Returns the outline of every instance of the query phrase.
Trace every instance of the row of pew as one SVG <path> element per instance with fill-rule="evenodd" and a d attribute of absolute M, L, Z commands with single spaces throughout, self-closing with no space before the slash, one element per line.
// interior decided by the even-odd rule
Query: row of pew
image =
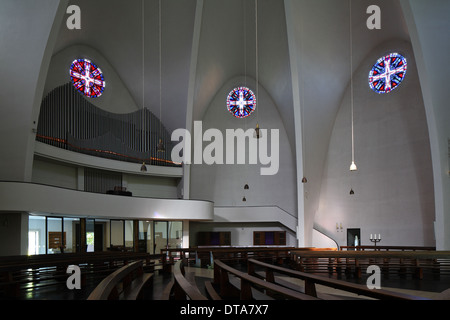
<path fill-rule="evenodd" d="M 363 269 L 370 263 L 375 264 L 384 260 L 383 272 L 397 268 L 401 258 L 401 271 L 405 273 L 410 266 L 414 276 L 422 280 L 423 270 L 427 265 L 426 261 L 431 262 L 439 271 L 434 270 L 435 274 L 444 274 L 447 269 L 446 261 L 450 258 L 449 252 L 441 252 L 426 248 L 415 247 L 414 250 L 398 247 L 381 250 L 371 250 L 367 247 L 362 250 L 338 250 L 331 248 L 322 249 L 310 248 L 231 248 L 209 249 L 213 258 L 214 278 L 204 283 L 204 294 L 199 293 L 197 283 L 186 275 L 182 268 L 190 263 L 189 257 L 179 252 L 179 259 L 174 270 L 174 281 L 170 283 L 166 298 L 180 300 L 231 300 L 268 300 L 272 299 L 283 300 L 334 300 L 349 299 L 349 294 L 357 299 L 396 300 L 427 300 L 426 298 L 382 289 L 372 289 L 365 285 L 332 278 L 320 274 L 323 266 L 327 273 L 340 272 L 345 269 L 344 264 L 348 267 L 358 267 L 356 272 L 360 276 Z M 328 294 L 315 289 L 318 285 L 332 289 L 340 290 L 344 295 Z M 439 299 L 446 300 L 450 298 L 450 290 L 446 290 L 438 295 Z M 301 261 L 309 263 L 308 268 L 299 267 Z M 300 286 L 296 281 L 287 281 L 285 277 L 303 282 Z M 163 255 L 172 259 L 175 249 L 171 255 Z M 336 262 L 344 262 L 336 267 Z M 199 252 L 195 253 L 196 261 Z M 204 252 L 205 248 L 201 248 L 200 252 Z M 195 291 L 195 295 L 190 294 Z"/>
<path fill-rule="evenodd" d="M 165 249 L 158 255 L 128 252 L 99 252 L 91 253 L 4 257 L 0 257 L 0 298 L 23 299 L 27 290 L 37 290 L 42 287 L 49 286 L 66 285 L 68 266 L 73 265 L 80 266 L 83 286 L 91 279 L 94 285 L 87 296 L 87 300 L 100 300 L 123 299 L 129 300 L 144 299 L 144 289 L 152 285 L 155 274 L 155 267 L 159 265 L 163 273 L 171 275 L 171 279 L 162 292 L 160 299 L 167 300 L 227 300 L 232 299 L 247 300 L 256 299 L 335 300 L 341 297 L 324 294 L 316 289 L 317 285 L 333 288 L 371 299 L 389 299 L 414 300 L 423 298 L 380 290 L 372 290 L 365 286 L 329 277 L 320 273 L 351 273 L 359 277 L 370 264 L 380 265 L 385 276 L 395 269 L 397 275 L 412 274 L 414 278 L 422 279 L 424 273 L 429 271 L 436 276 L 444 274 L 450 269 L 450 252 L 416 248 L 375 250 L 354 248 L 343 250 L 332 248 L 255 247 L 202 247 L 204 248 Z M 186 266 L 214 269 L 214 278 L 198 287 L 194 274 L 185 271 Z M 442 294 L 442 300 L 449 296 L 447 292 Z"/>
<path fill-rule="evenodd" d="M 37 296 L 42 292 L 56 291 L 62 288 L 67 290 L 67 280 L 71 273 L 70 266 L 75 266 L 79 267 L 81 287 L 86 288 L 90 288 L 115 271 L 135 261 L 142 261 L 142 267 L 145 271 L 152 272 L 162 257 L 161 255 L 150 255 L 146 253 L 124 252 L 104 252 L 69 253 L 38 255 L 27 255 L 0 257 L 0 299 L 24 299 Z"/>

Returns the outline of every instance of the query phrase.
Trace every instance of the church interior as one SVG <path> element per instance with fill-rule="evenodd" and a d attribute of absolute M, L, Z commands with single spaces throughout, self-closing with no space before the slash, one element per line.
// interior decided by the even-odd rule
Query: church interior
<path fill-rule="evenodd" d="M 301 271 L 322 267 L 340 271 L 342 261 L 383 259 L 393 270 L 414 269 L 413 274 L 426 283 L 428 272 L 441 271 L 440 281 L 418 286 L 436 296 L 450 287 L 450 171 L 450 94 L 446 75 L 450 67 L 445 61 L 450 55 L 450 1 L 444 0 L 262 0 L 53 0 L 25 1 L 1 0 L 0 5 L 0 74 L 4 76 L 0 90 L 0 271 L 0 292 L 11 292 L 11 270 L 19 270 L 18 263 L 55 265 L 72 256 L 98 260 L 74 260 L 73 264 L 118 258 L 119 266 L 131 266 L 126 259 L 145 261 L 135 268 L 157 274 L 171 269 L 165 279 L 153 278 L 153 288 L 173 286 L 167 297 L 177 297 L 187 274 L 198 272 L 232 272 L 220 263 L 226 260 L 224 250 L 243 260 L 243 251 L 254 259 L 262 253 L 282 255 Z M 68 292 L 50 296 L 55 299 L 77 299 L 77 292 Z M 206 281 L 211 294 L 220 284 Z M 411 280 L 407 289 L 418 289 L 416 280 Z M 241 299 L 245 298 L 244 281 L 241 277 Z M 256 269 L 264 266 L 248 258 Z M 87 299 L 90 292 L 84 292 L 81 299 Z M 404 268 L 404 261 L 415 261 Z"/>

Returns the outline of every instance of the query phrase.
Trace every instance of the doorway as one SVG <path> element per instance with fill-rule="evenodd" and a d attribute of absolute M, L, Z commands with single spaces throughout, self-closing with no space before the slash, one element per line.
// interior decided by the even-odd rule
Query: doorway
<path fill-rule="evenodd" d="M 81 228 L 79 223 L 75 224 L 76 232 L 76 244 L 77 252 L 96 252 L 103 251 L 104 247 L 104 223 L 97 223 L 93 222 L 91 227 L 89 227 L 89 223 L 87 223 L 86 238 L 86 244 L 85 248 L 81 248 Z"/>
<path fill-rule="evenodd" d="M 360 228 L 350 228 L 352 229 L 347 229 L 347 246 L 355 246 L 355 241 L 357 238 L 357 245 L 361 245 L 361 235 Z M 347 250 L 355 250 L 350 248 Z"/>

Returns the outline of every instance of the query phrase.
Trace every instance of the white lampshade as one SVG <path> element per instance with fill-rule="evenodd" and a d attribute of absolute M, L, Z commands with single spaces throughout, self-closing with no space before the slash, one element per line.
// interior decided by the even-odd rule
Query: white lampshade
<path fill-rule="evenodd" d="M 357 171 L 357 167 L 355 163 L 354 162 L 353 160 L 350 166 L 350 171 Z"/>

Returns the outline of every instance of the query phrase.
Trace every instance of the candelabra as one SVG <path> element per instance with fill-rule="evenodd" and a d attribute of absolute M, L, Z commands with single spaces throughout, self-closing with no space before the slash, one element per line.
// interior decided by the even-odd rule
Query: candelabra
<path fill-rule="evenodd" d="M 371 233 L 370 237 L 370 241 L 374 243 L 375 247 L 375 251 L 376 250 L 376 246 L 377 242 L 380 242 L 381 240 L 381 236 L 382 235 L 378 234 L 378 238 L 377 239 L 377 234 L 373 235 Z"/>

